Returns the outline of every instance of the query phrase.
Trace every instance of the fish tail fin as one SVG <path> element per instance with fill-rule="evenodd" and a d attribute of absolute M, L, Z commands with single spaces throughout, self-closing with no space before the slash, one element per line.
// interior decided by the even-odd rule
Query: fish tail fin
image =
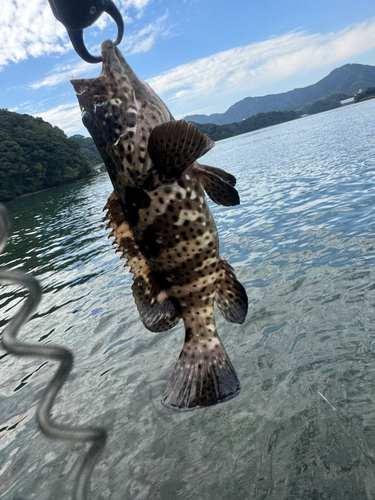
<path fill-rule="evenodd" d="M 162 400 L 163 405 L 174 410 L 187 410 L 214 405 L 232 399 L 240 393 L 240 383 L 227 353 L 216 332 L 211 333 L 211 337 L 202 338 L 201 334 L 189 334 L 187 329 L 185 342 L 179 358 L 168 384 Z"/>

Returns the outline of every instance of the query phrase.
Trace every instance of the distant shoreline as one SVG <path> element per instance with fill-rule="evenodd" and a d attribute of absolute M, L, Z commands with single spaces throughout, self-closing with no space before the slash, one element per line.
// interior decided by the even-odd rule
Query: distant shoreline
<path fill-rule="evenodd" d="M 34 195 L 40 193 L 56 189 L 60 187 L 69 185 L 74 183 L 92 178 L 95 178 L 99 176 L 107 173 L 106 171 L 98 174 L 91 175 L 60 184 L 59 185 L 36 191 L 24 194 L 21 195 L 6 201 L 0 201 L 1 204 L 4 204 L 16 201 L 16 200 Z"/>

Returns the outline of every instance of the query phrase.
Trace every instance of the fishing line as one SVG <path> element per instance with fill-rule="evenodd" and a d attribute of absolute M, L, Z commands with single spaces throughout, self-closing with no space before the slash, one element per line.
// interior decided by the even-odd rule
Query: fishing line
<path fill-rule="evenodd" d="M 104 428 L 84 427 L 69 427 L 52 422 L 50 417 L 55 399 L 68 377 L 73 367 L 74 356 L 68 349 L 58 346 L 50 346 L 17 342 L 16 338 L 22 326 L 31 316 L 36 309 L 41 299 L 42 289 L 37 279 L 20 271 L 0 270 L 0 284 L 17 285 L 28 290 L 29 294 L 19 310 L 4 329 L 1 342 L 2 346 L 7 352 L 16 356 L 43 358 L 59 362 L 60 364 L 56 373 L 48 385 L 36 411 L 36 417 L 39 428 L 47 436 L 51 438 L 75 441 L 92 442 L 80 468 L 74 489 L 73 500 L 88 500 L 89 481 L 94 467 L 106 444 L 107 434 Z M 0 254 L 4 248 L 10 233 L 11 223 L 5 206 L 0 203 Z"/>

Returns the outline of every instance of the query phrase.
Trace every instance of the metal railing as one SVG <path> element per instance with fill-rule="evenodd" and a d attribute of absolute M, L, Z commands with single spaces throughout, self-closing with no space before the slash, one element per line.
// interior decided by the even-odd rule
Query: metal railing
<path fill-rule="evenodd" d="M 7 325 L 3 331 L 1 343 L 4 349 L 9 353 L 17 356 L 42 358 L 60 362 L 56 373 L 48 385 L 44 394 L 37 408 L 36 417 L 39 428 L 47 436 L 51 438 L 75 441 L 92 442 L 80 468 L 74 488 L 73 495 L 73 500 L 88 500 L 89 483 L 93 468 L 97 462 L 106 442 L 107 434 L 104 428 L 84 427 L 70 427 L 57 424 L 50 419 L 54 402 L 57 395 L 66 381 L 73 367 L 74 357 L 69 350 L 59 346 L 23 343 L 17 342 L 17 336 L 23 324 L 28 321 L 40 302 L 42 290 L 38 280 L 32 276 L 19 271 L 15 271 L 0 269 L 0 284 L 9 284 L 19 286 L 28 290 L 29 294 L 21 307 Z M 10 234 L 11 224 L 7 211 L 4 205 L 0 204 L 0 254 L 3 250 Z"/>

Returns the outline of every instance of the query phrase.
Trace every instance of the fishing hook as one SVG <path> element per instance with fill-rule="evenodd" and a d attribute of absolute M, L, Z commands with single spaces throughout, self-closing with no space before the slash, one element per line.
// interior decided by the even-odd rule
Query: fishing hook
<path fill-rule="evenodd" d="M 47 436 L 51 438 L 76 441 L 92 442 L 78 473 L 73 495 L 74 500 L 88 500 L 88 486 L 92 471 L 106 443 L 107 434 L 104 428 L 82 427 L 70 427 L 53 423 L 50 418 L 54 402 L 57 395 L 66 381 L 73 367 L 74 356 L 68 349 L 54 345 L 50 346 L 17 342 L 16 337 L 21 327 L 31 316 L 36 309 L 41 299 L 42 290 L 38 280 L 32 276 L 19 271 L 0 270 L 0 284 L 12 284 L 28 289 L 29 294 L 22 306 L 4 329 L 1 344 L 7 352 L 16 356 L 45 358 L 60 362 L 58 369 L 48 386 L 37 408 L 36 417 L 39 428 Z M 10 233 L 11 223 L 5 206 L 0 203 L 0 252 L 3 250 Z"/>
<path fill-rule="evenodd" d="M 53 13 L 57 20 L 63 24 L 67 31 L 72 44 L 78 55 L 87 62 L 92 63 L 97 63 L 102 62 L 102 56 L 94 56 L 89 53 L 85 46 L 83 38 L 83 30 L 96 22 L 103 12 L 107 12 L 116 22 L 118 30 L 118 34 L 114 44 L 117 45 L 121 42 L 124 30 L 124 23 L 120 12 L 112 0 L 48 0 Z"/>

